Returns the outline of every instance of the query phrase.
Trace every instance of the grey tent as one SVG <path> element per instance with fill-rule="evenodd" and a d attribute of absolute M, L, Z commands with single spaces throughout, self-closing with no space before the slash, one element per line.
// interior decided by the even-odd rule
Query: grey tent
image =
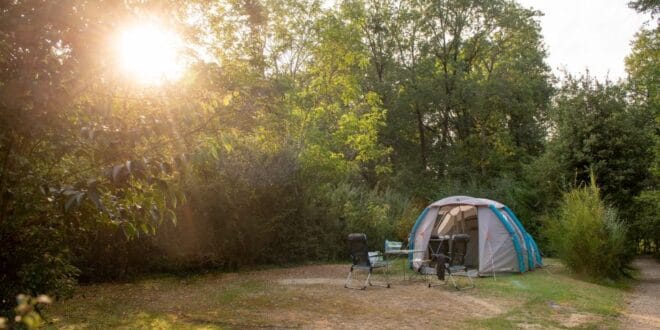
<path fill-rule="evenodd" d="M 468 234 L 470 238 L 465 264 L 469 267 L 478 270 L 479 275 L 485 276 L 500 272 L 526 272 L 542 266 L 542 259 L 535 241 L 526 231 L 512 210 L 503 204 L 492 200 L 465 196 L 451 196 L 435 202 L 428 206 L 420 215 L 411 231 L 409 239 L 409 249 L 419 251 L 409 254 L 409 261 L 414 270 L 418 270 L 424 261 L 429 259 L 429 242 L 432 238 L 436 239 L 457 234 Z"/>

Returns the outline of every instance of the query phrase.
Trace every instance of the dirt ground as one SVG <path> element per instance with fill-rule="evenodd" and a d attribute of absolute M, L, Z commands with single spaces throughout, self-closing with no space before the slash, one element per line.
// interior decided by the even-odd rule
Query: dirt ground
<path fill-rule="evenodd" d="M 71 329 L 94 328 L 102 322 L 110 328 L 201 328 L 356 328 L 464 328 L 466 324 L 505 313 L 517 304 L 510 301 L 476 295 L 480 289 L 458 291 L 444 287 L 427 288 L 424 278 L 403 282 L 400 277 L 391 278 L 392 288 L 373 286 L 363 290 L 345 289 L 343 285 L 349 265 L 310 265 L 309 266 L 236 273 L 203 275 L 192 281 L 169 283 L 163 280 L 143 281 L 138 284 L 102 284 L 84 287 L 76 298 L 64 306 L 54 306 L 50 327 Z M 366 277 L 361 276 L 354 283 L 359 286 Z M 98 318 L 96 313 L 112 317 L 108 319 Z M 375 277 L 373 283 L 378 283 L 383 277 Z M 169 326 L 159 326 L 163 321 Z M 142 315 L 136 314 L 139 309 Z"/>
<path fill-rule="evenodd" d="M 346 264 L 322 264 L 229 273 L 213 273 L 176 276 L 168 275 L 154 276 L 125 283 L 106 283 L 82 286 L 73 298 L 53 304 L 46 312 L 48 329 L 227 329 L 286 328 L 388 328 L 474 329 L 549 328 L 608 328 L 616 325 L 624 293 L 620 290 L 582 281 L 571 276 L 556 261 L 548 260 L 545 267 L 530 273 L 506 275 L 476 279 L 476 288 L 458 291 L 448 286 L 427 287 L 427 279 L 420 276 L 412 280 L 402 280 L 401 267 L 392 267 L 391 288 L 373 286 L 363 290 L 344 289 L 344 281 L 350 266 Z M 353 284 L 359 286 L 365 278 L 363 272 Z M 378 275 L 373 282 L 382 284 L 383 277 Z"/>
<path fill-rule="evenodd" d="M 633 264 L 640 272 L 640 279 L 639 284 L 635 287 L 633 292 L 627 297 L 627 307 L 621 319 L 621 329 L 660 329 L 660 263 L 656 260 L 652 258 L 641 258 L 636 260 Z"/>
<path fill-rule="evenodd" d="M 390 288 L 373 286 L 363 290 L 344 289 L 343 284 L 349 267 L 345 265 L 316 265 L 296 268 L 272 270 L 267 272 L 255 272 L 249 275 L 252 279 L 265 280 L 281 287 L 286 291 L 293 291 L 298 299 L 304 300 L 323 297 L 323 301 L 310 306 L 310 310 L 300 309 L 272 316 L 271 320 L 279 320 L 274 325 L 295 325 L 304 327 L 319 328 L 435 328 L 459 327 L 466 320 L 492 317 L 506 312 L 513 303 L 492 298 L 479 298 L 469 291 L 461 292 L 442 287 L 427 288 L 424 278 L 418 278 L 412 281 L 403 281 L 400 274 L 394 273 L 391 279 L 392 284 Z M 362 273 L 358 275 L 352 283 L 357 286 L 361 285 L 365 278 Z M 372 282 L 377 285 L 383 278 L 377 275 Z M 300 315 L 309 312 L 308 317 Z"/>

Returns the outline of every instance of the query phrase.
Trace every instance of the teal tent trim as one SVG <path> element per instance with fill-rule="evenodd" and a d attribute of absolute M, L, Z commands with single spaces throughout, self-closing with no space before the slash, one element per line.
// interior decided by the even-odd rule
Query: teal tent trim
<path fill-rule="evenodd" d="M 511 219 L 513 219 L 516 225 L 522 234 L 524 241 L 527 253 L 528 261 L 528 269 L 533 270 L 535 265 L 531 242 L 529 240 L 530 235 L 526 231 L 522 224 L 512 210 L 506 206 L 502 209 L 504 209 Z"/>
<path fill-rule="evenodd" d="M 540 251 L 535 241 L 531 235 L 528 235 L 529 237 L 530 242 L 533 244 L 535 250 L 536 258 L 537 261 L 540 266 L 543 266 L 542 258 L 540 252 Z"/>
<path fill-rule="evenodd" d="M 520 243 L 518 237 L 513 228 L 508 222 L 504 215 L 493 205 L 491 204 L 487 207 L 489 207 L 497 217 L 508 232 L 513 240 L 514 248 L 516 252 L 519 266 L 519 269 L 521 273 L 526 271 Z"/>
<path fill-rule="evenodd" d="M 423 211 L 418 217 L 414 225 L 410 235 L 409 240 L 408 249 L 410 250 L 414 250 L 414 243 L 415 245 L 414 239 L 417 230 L 420 224 L 425 217 L 429 210 L 427 206 Z M 409 252 L 408 259 L 409 267 L 412 267 L 412 262 L 413 254 Z"/>

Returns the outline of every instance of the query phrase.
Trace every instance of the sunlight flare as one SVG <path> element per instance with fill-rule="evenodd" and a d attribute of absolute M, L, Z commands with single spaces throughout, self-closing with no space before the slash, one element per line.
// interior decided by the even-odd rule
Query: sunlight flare
<path fill-rule="evenodd" d="M 144 24 L 130 27 L 121 32 L 118 45 L 120 65 L 123 70 L 141 84 L 154 85 L 160 84 L 166 81 L 173 81 L 181 78 L 185 70 L 185 63 L 180 55 L 183 48 L 183 43 L 181 39 L 176 33 L 154 24 Z"/>

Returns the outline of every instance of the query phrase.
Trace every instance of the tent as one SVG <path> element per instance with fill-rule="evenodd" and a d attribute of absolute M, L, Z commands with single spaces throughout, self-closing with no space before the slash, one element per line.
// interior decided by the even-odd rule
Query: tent
<path fill-rule="evenodd" d="M 470 268 L 478 270 L 479 275 L 486 276 L 500 272 L 526 272 L 542 266 L 542 260 L 540 252 L 535 241 L 526 231 L 512 210 L 503 204 L 493 200 L 463 196 L 452 196 L 437 201 L 428 206 L 420 215 L 411 231 L 409 238 L 409 249 L 417 251 L 409 254 L 409 264 L 417 271 L 422 265 L 424 261 L 429 259 L 429 240 L 448 238 L 455 234 L 468 234 L 470 238 L 468 249 L 465 259 L 465 264 Z"/>

